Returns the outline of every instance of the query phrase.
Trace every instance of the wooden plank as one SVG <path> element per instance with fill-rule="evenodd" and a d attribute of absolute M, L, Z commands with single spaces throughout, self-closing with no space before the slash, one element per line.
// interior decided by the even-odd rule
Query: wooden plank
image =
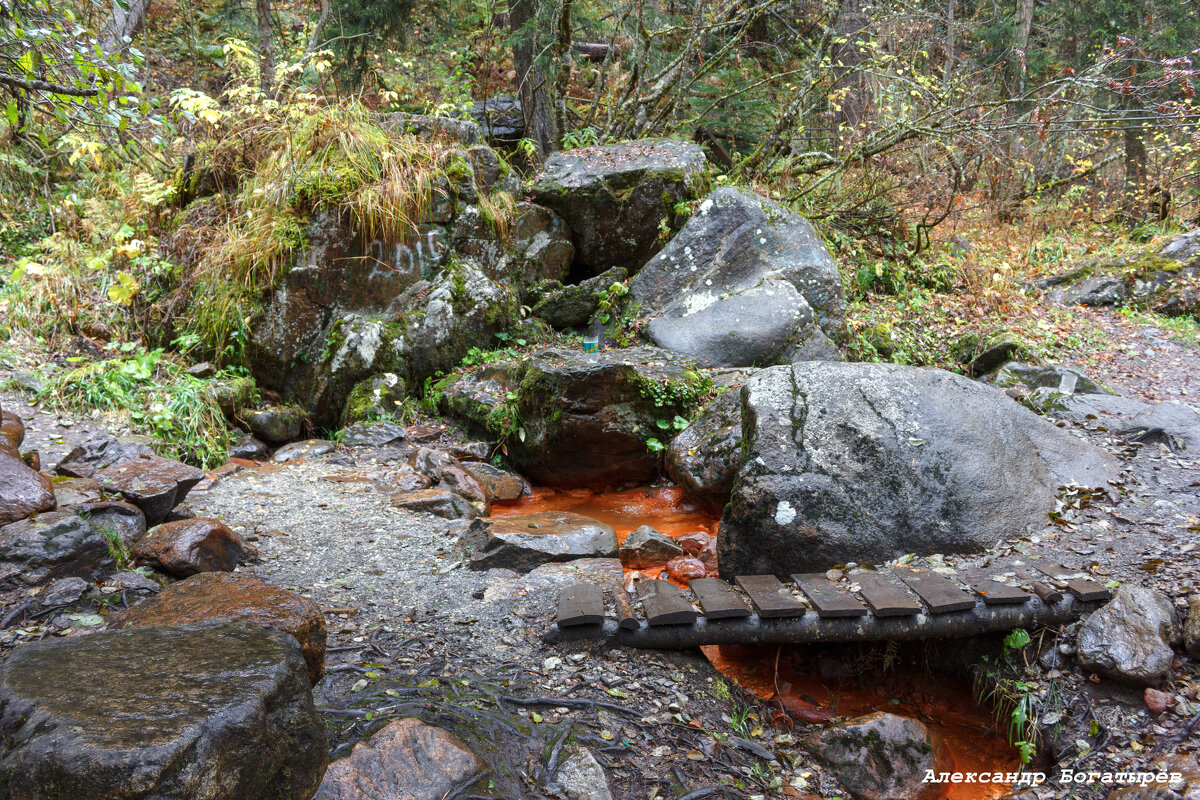
<path fill-rule="evenodd" d="M 1033 566 L 1056 581 L 1079 600 L 1087 602 L 1102 600 L 1107 600 L 1110 596 L 1110 591 L 1097 583 L 1087 578 L 1071 577 L 1077 574 L 1085 573 L 1085 570 L 1071 570 L 1059 564 L 1038 561 Z"/>
<path fill-rule="evenodd" d="M 623 630 L 630 630 L 641 627 L 634 613 L 633 607 L 628 593 L 625 589 L 622 582 L 618 581 L 613 584 L 611 591 L 614 599 L 614 608 L 619 628 Z"/>
<path fill-rule="evenodd" d="M 641 581 L 637 586 L 639 595 L 648 624 L 652 626 L 693 623 L 697 615 L 691 604 L 680 589 L 668 581 L 662 580 Z"/>
<path fill-rule="evenodd" d="M 860 592 L 876 616 L 906 616 L 913 615 L 923 612 L 920 603 L 905 591 L 891 582 L 881 574 L 872 572 L 862 572 L 850 576 L 849 581 L 860 586 Z"/>
<path fill-rule="evenodd" d="M 723 580 L 712 578 L 700 578 L 690 581 L 689 587 L 696 597 L 705 617 L 712 620 L 745 617 L 751 615 L 751 610 L 731 586 Z"/>
<path fill-rule="evenodd" d="M 604 621 L 604 601 L 601 589 L 593 584 L 585 583 L 577 583 L 566 586 L 560 591 L 558 606 L 558 624 L 560 628 L 567 627 L 598 624 Z"/>
<path fill-rule="evenodd" d="M 1052 605 L 1061 602 L 1063 598 L 1063 594 L 1052 586 L 1041 580 L 1039 575 L 1029 568 L 1028 564 L 1023 561 L 1018 566 L 1008 561 L 1003 561 L 999 566 L 1005 571 L 1013 571 L 1017 578 L 1021 581 L 1023 585 L 1035 594 L 1044 602 Z"/>
<path fill-rule="evenodd" d="M 752 576 L 736 576 L 735 581 L 749 596 L 761 618 L 770 618 L 801 617 L 806 611 L 806 607 L 789 592 L 781 581 L 773 575 L 756 575 Z"/>
<path fill-rule="evenodd" d="M 937 614 L 957 612 L 973 609 L 976 604 L 975 599 L 956 584 L 940 574 L 927 570 L 908 567 L 903 567 L 895 569 L 894 574 L 915 591 L 928 608 L 931 614 Z"/>
<path fill-rule="evenodd" d="M 830 580 L 822 573 L 811 573 L 809 574 L 793 574 L 792 578 L 800 587 L 822 618 L 854 617 L 869 614 L 867 607 L 845 589 Z"/>
<path fill-rule="evenodd" d="M 994 580 L 988 576 L 971 576 L 970 585 L 973 591 L 982 598 L 986 605 L 1010 605 L 1027 603 L 1032 595 L 1017 587 L 1011 586 L 1006 583 Z"/>

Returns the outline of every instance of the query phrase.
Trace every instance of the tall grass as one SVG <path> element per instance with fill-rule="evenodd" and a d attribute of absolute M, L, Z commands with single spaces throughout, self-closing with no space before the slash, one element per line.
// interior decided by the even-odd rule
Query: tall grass
<path fill-rule="evenodd" d="M 404 240 L 414 235 L 440 194 L 445 195 L 445 171 L 451 146 L 385 130 L 362 104 L 354 102 L 338 106 L 307 105 L 257 117 L 253 127 L 255 143 L 246 147 L 257 153 L 246 173 L 236 176 L 237 190 L 217 220 L 210 215 L 191 225 L 185 222 L 175 239 L 199 244 L 192 270 L 183 287 L 192 302 L 176 305 L 187 323 L 219 359 L 237 361 L 260 292 L 277 284 L 290 263 L 305 246 L 305 223 L 315 211 L 331 211 L 342 214 L 347 223 L 367 238 Z"/>
<path fill-rule="evenodd" d="M 218 402 L 215 388 L 227 379 L 238 377 L 226 372 L 218 374 L 214 380 L 201 380 L 185 373 L 182 366 L 166 358 L 160 350 L 139 352 L 85 364 L 52 374 L 37 399 L 56 408 L 77 412 L 106 411 L 127 422 L 134 430 L 154 436 L 161 441 L 154 448 L 162 455 L 208 468 L 218 465 L 225 460 L 232 436 Z"/>

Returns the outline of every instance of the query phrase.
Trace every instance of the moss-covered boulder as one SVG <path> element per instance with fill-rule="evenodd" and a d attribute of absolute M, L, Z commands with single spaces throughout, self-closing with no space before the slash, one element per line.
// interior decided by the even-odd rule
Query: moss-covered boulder
<path fill-rule="evenodd" d="M 403 403 L 405 390 L 405 383 L 401 377 L 394 373 L 385 372 L 375 375 L 356 384 L 351 391 L 344 406 L 342 420 L 343 425 L 347 426 L 366 421 L 383 419 L 395 414 Z"/>
<path fill-rule="evenodd" d="M 704 151 L 691 142 L 646 139 L 612 145 L 574 149 L 552 155 L 530 189 L 536 201 L 560 213 L 571 230 L 578 260 L 593 275 L 615 266 L 623 266 L 633 273 L 664 245 L 669 234 L 681 226 L 686 217 L 676 205 L 702 197 L 707 187 Z"/>
<path fill-rule="evenodd" d="M 1055 286 L 1048 296 L 1053 302 L 1098 306 L 1123 303 L 1170 316 L 1196 316 L 1200 311 L 1200 257 L 1194 257 L 1186 263 L 1165 253 L 1187 254 L 1187 249 L 1182 245 L 1176 250 L 1165 250 L 1161 253 L 1144 253 L 1138 256 L 1085 264 L 1063 275 L 1041 281 L 1043 287 Z"/>
<path fill-rule="evenodd" d="M 620 267 L 615 267 L 599 275 L 576 284 L 564 286 L 554 281 L 533 308 L 533 313 L 555 328 L 579 327 L 587 324 L 599 308 L 601 293 L 606 290 L 615 283 L 621 283 L 627 276 L 627 271 Z"/>
<path fill-rule="evenodd" d="M 559 349 L 545 349 L 522 359 L 487 365 L 466 373 L 449 376 L 437 384 L 445 411 L 476 431 L 505 441 L 511 462 L 537 484 L 563 487 L 603 487 L 651 481 L 660 474 L 660 457 L 652 440 L 667 440 L 677 417 L 686 418 L 705 396 L 712 385 L 696 369 L 692 360 L 656 348 L 643 347 L 596 353 Z"/>

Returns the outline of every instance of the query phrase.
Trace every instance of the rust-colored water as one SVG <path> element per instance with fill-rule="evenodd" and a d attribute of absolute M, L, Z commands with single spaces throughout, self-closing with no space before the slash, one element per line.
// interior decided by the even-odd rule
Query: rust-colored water
<path fill-rule="evenodd" d="M 880 710 L 921 720 L 931 731 L 939 743 L 946 770 L 969 772 L 1018 772 L 1019 759 L 1002 734 L 992 731 L 990 712 L 977 706 L 968 686 L 955 684 L 944 676 L 899 667 L 883 672 L 873 669 L 857 680 L 822 679 L 816 666 L 805 663 L 796 648 L 789 646 L 709 646 L 700 648 L 720 672 L 760 698 L 788 709 L 790 716 L 800 721 L 805 717 L 816 720 L 832 712 L 844 717 L 857 717 Z M 944 797 L 954 800 L 995 800 L 1011 790 L 1009 784 L 962 784 L 948 786 Z M 835 671 L 850 672 L 841 661 L 825 665 Z M 797 734 L 805 727 L 803 721 L 797 723 Z M 785 723 L 780 715 L 775 722 Z"/>
<path fill-rule="evenodd" d="M 948 685 L 944 678 L 898 668 L 856 683 L 823 681 L 799 657 L 795 647 L 710 647 L 700 648 L 719 671 L 765 701 L 778 700 L 794 718 L 818 720 L 836 715 L 850 718 L 880 710 L 920 719 L 932 730 L 942 746 L 948 771 L 1015 772 L 1019 763 L 1015 753 L 1002 736 L 991 732 L 989 711 L 977 707 L 968 687 Z M 700 530 L 716 536 L 719 522 L 688 501 L 683 491 L 676 487 L 644 487 L 620 491 L 600 492 L 541 488 L 515 502 L 493 505 L 493 516 L 508 517 L 548 511 L 569 511 L 598 519 L 613 527 L 620 541 L 640 525 L 648 525 L 662 533 L 675 537 Z M 997 784 L 962 784 L 949 787 L 946 797 L 955 800 L 994 800 L 1009 791 L 1009 786 Z M 663 567 L 640 570 L 646 577 L 660 577 Z"/>
<path fill-rule="evenodd" d="M 688 500 L 682 489 L 675 487 L 642 487 L 623 491 L 595 492 L 588 490 L 560 490 L 540 488 L 514 502 L 494 504 L 493 516 L 508 517 L 547 511 L 569 511 L 594 518 L 613 526 L 619 541 L 624 541 L 626 535 L 642 525 L 649 525 L 664 534 L 671 536 L 698 531 L 716 535 L 719 520 L 702 512 Z"/>
<path fill-rule="evenodd" d="M 586 489 L 566 490 L 540 488 L 514 502 L 493 504 L 492 516 L 509 517 L 548 511 L 570 511 L 599 520 L 613 527 L 619 542 L 623 542 L 628 534 L 642 525 L 648 525 L 663 534 L 674 537 L 697 532 L 704 532 L 715 538 L 720 520 L 705 513 L 689 501 L 681 488 L 671 486 L 661 487 L 643 487 L 618 491 L 594 492 Z M 669 573 L 666 564 L 640 568 L 640 574 L 650 578 L 666 578 L 686 588 L 686 579 Z M 711 548 L 706 557 L 711 568 L 707 573 L 715 576 L 715 554 Z M 627 575 L 628 580 L 639 576 Z"/>

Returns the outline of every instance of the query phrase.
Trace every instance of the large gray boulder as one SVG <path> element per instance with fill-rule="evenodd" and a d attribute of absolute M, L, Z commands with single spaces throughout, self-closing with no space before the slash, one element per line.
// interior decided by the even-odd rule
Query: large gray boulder
<path fill-rule="evenodd" d="M 833 343 L 845 339 L 845 301 L 838 267 L 811 224 L 798 214 L 763 196 L 744 189 L 722 187 L 706 198 L 676 237 L 637 274 L 630 284 L 633 300 L 649 323 L 646 331 L 657 345 L 692 356 L 703 366 L 746 366 L 838 357 Z"/>
<path fill-rule="evenodd" d="M 664 435 L 657 422 L 668 424 L 678 415 L 687 418 L 708 385 L 691 360 L 657 348 L 640 347 L 592 353 L 552 348 L 516 360 L 486 365 L 467 373 L 451 376 L 436 384 L 449 414 L 486 436 L 506 440 L 510 462 L 536 484 L 568 488 L 599 487 L 648 482 L 659 475 L 659 456 L 647 447 L 647 438 Z"/>
<path fill-rule="evenodd" d="M 305 661 L 294 637 L 241 623 L 209 626 L 141 627 L 27 644 L 14 651 L 0 673 L 0 798 L 7 800 L 42 800 L 53 797 L 99 800 L 309 800 L 318 786 L 327 763 L 325 727 L 313 704 Z"/>
<path fill-rule="evenodd" d="M 536 201 L 556 211 L 565 220 L 572 233 L 577 259 L 593 276 L 617 265 L 633 272 L 642 267 L 661 246 L 660 223 L 676 229 L 682 218 L 675 208 L 678 203 L 700 198 L 707 184 L 704 152 L 691 142 L 646 139 L 605 146 L 581 148 L 552 154 L 530 189 Z"/>
<path fill-rule="evenodd" d="M 763 369 L 746 381 L 741 395 L 744 436 L 740 464 L 718 536 L 718 561 L 723 576 L 814 571 L 850 561 L 877 563 L 907 553 L 974 553 L 1048 520 L 1059 487 L 1069 484 L 1100 488 L 1120 469 L 1115 457 L 1058 428 L 992 388 L 945 371 L 884 364 L 813 362 Z"/>
<path fill-rule="evenodd" d="M 1123 585 L 1112 600 L 1085 620 L 1078 633 L 1076 658 L 1081 667 L 1118 682 L 1140 686 L 1159 686 L 1169 678 L 1174 655 L 1172 646 L 1182 641 L 1180 622 L 1171 601 L 1161 593 L 1135 585 Z"/>

